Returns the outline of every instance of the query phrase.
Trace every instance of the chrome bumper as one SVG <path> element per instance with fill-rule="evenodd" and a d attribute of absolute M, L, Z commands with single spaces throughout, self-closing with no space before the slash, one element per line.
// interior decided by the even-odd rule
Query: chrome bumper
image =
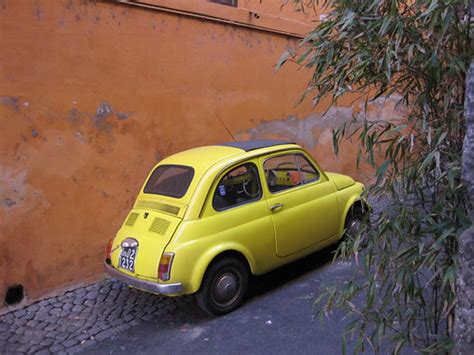
<path fill-rule="evenodd" d="M 170 295 L 177 294 L 181 293 L 183 288 L 181 283 L 167 284 L 162 284 L 149 281 L 141 280 L 134 277 L 127 275 L 104 262 L 104 268 L 106 273 L 111 276 L 123 282 L 132 287 L 153 293 L 166 295 Z"/>

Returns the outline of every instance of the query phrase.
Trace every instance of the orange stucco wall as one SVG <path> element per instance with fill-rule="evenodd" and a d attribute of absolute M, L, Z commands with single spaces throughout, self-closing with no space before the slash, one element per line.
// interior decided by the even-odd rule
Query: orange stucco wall
<path fill-rule="evenodd" d="M 274 65 L 285 48 L 296 44 L 294 37 L 154 10 L 101 1 L 0 0 L 0 7 L 0 198 L 0 307 L 9 284 L 23 284 L 30 300 L 40 298 L 50 291 L 101 273 L 103 246 L 119 227 L 148 171 L 162 157 L 187 148 L 235 139 L 281 137 L 293 139 L 312 150 L 325 168 L 361 176 L 354 168 L 353 153 L 349 152 L 337 159 L 333 155 L 331 145 L 331 129 L 354 114 L 353 109 L 343 107 L 332 110 L 324 117 L 308 104 L 294 106 L 308 79 L 308 73 L 290 65 L 275 74 Z"/>

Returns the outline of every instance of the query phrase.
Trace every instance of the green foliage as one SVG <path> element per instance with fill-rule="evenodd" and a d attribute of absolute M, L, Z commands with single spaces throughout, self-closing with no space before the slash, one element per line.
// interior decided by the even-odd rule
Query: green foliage
<path fill-rule="evenodd" d="M 336 154 L 342 141 L 349 138 L 359 143 L 359 160 L 364 159 L 374 167 L 375 175 L 368 194 L 383 197 L 388 203 L 381 212 L 371 217 L 371 225 L 362 233 L 347 238 L 338 248 L 337 258 L 354 259 L 359 266 L 357 274 L 342 284 L 329 285 L 315 303 L 320 314 L 329 314 L 334 307 L 342 308 L 354 319 L 347 329 L 346 335 L 355 336 L 356 352 L 369 345 L 375 352 L 382 342 L 390 341 L 393 352 L 398 353 L 404 346 L 409 345 L 424 352 L 447 352 L 452 348 L 451 332 L 454 319 L 455 281 L 457 237 L 468 225 L 469 200 L 461 178 L 461 159 L 464 134 L 463 108 L 465 75 L 472 53 L 469 42 L 468 1 L 333 0 L 323 5 L 329 5 L 327 18 L 316 26 L 296 48 L 282 55 L 277 67 L 291 61 L 310 69 L 313 73 L 302 99 L 310 95 L 315 105 L 324 97 L 332 96 L 334 105 L 342 95 L 357 93 L 365 102 L 367 108 L 374 99 L 396 98 L 407 111 L 405 119 L 367 119 L 364 115 L 334 130 L 333 140 Z M 315 0 L 292 0 L 301 12 L 310 10 L 320 3 Z"/>

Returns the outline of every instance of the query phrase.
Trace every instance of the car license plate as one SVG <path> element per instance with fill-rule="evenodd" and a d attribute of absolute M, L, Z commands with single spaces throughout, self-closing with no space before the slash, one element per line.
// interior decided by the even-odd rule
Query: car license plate
<path fill-rule="evenodd" d="M 119 257 L 119 267 L 120 267 L 127 270 L 131 272 L 134 272 L 135 263 L 136 251 L 137 251 L 136 247 L 123 247 L 121 253 Z"/>

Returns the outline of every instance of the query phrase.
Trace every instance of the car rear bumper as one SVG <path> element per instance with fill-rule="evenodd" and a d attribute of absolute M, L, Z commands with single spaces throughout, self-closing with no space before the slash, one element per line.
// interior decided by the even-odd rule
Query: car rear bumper
<path fill-rule="evenodd" d="M 139 289 L 153 293 L 167 295 L 173 295 L 181 293 L 183 289 L 182 283 L 162 284 L 154 282 L 142 280 L 136 278 L 128 275 L 120 271 L 108 264 L 104 262 L 104 268 L 106 273 L 114 278 L 119 280 L 135 288 Z"/>

